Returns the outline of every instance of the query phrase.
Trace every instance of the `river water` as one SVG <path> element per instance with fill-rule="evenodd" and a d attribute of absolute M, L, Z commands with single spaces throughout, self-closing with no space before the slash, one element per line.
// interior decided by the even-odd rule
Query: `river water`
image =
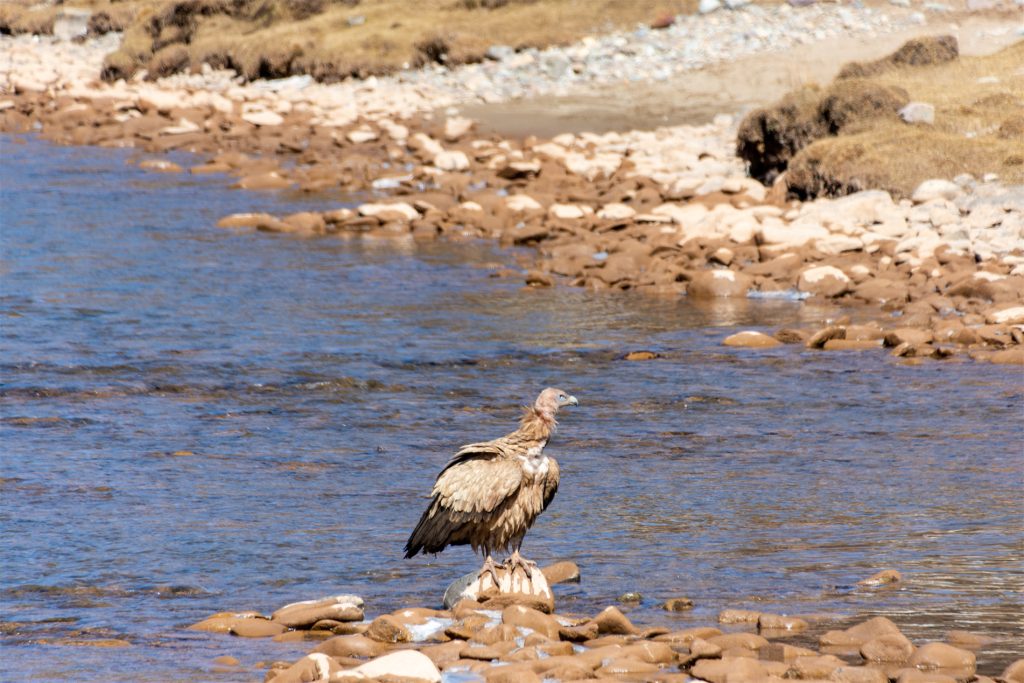
<path fill-rule="evenodd" d="M 548 452 L 561 461 L 562 485 L 554 503 L 528 535 L 523 553 L 541 563 L 571 558 L 582 566 L 583 582 L 557 588 L 559 611 L 592 614 L 629 590 L 645 597 L 627 613 L 639 623 L 680 627 L 713 623 L 718 610 L 731 606 L 827 617 L 808 636 L 872 615 L 889 615 L 918 643 L 961 627 L 996 639 L 979 653 L 979 670 L 992 676 L 1024 651 L 1024 551 L 1022 375 L 1005 367 L 957 362 L 911 367 L 873 353 L 834 354 L 787 347 L 759 352 L 726 349 L 719 341 L 736 328 L 773 328 L 821 315 L 804 303 L 765 300 L 718 306 L 570 289 L 524 290 L 517 281 L 490 278 L 487 264 L 513 262 L 489 243 L 419 245 L 233 233 L 213 227 L 219 216 L 243 210 L 293 211 L 317 204 L 226 190 L 226 181 L 144 173 L 127 164 L 125 151 L 0 142 L 2 381 L 0 392 L 3 681 L 39 678 L 87 681 L 263 680 L 257 662 L 300 657 L 310 646 L 192 632 L 183 628 L 215 611 L 270 610 L 291 601 L 348 591 L 364 596 L 370 617 L 405 605 L 437 606 L 448 582 L 480 564 L 464 547 L 431 558 L 401 559 L 403 543 L 417 520 L 434 477 L 458 444 L 496 437 L 514 428 L 520 406 L 549 384 L 574 392 L 582 406 L 566 413 Z M 899 588 L 856 591 L 855 581 L 890 566 L 905 575 Z M 682 594 L 696 601 L 693 612 L 669 616 L 657 603 Z M 624 352 L 654 349 L 663 357 L 646 363 L 620 360 Z M 242 667 L 221 672 L 212 661 L 221 654 L 238 657 Z M 97 647 L 114 638 L 128 646 Z"/>

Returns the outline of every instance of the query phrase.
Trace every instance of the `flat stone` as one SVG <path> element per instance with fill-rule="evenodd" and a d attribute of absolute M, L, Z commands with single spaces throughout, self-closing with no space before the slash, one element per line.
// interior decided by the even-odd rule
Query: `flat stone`
<path fill-rule="evenodd" d="M 782 343 L 773 337 L 757 331 L 742 331 L 729 336 L 723 340 L 723 344 L 727 346 L 747 348 L 768 348 L 780 345 Z"/>
<path fill-rule="evenodd" d="M 363 601 L 359 596 L 343 594 L 319 599 L 299 602 L 286 605 L 277 610 L 272 614 L 271 619 L 290 628 L 299 628 L 308 627 L 322 619 L 329 619 L 345 622 L 362 620 L 364 615 L 363 608 Z"/>
<path fill-rule="evenodd" d="M 456 150 L 448 150 L 440 153 L 435 156 L 432 163 L 438 168 L 447 171 L 463 171 L 469 169 L 470 165 L 469 160 L 464 152 Z"/>
<path fill-rule="evenodd" d="M 718 269 L 699 271 L 687 285 L 687 295 L 696 298 L 715 298 L 720 297 L 745 298 L 753 285 L 753 278 L 745 273 L 730 270 Z"/>
<path fill-rule="evenodd" d="M 372 660 L 351 670 L 354 674 L 369 678 L 399 677 L 405 679 L 417 679 L 434 683 L 441 683 L 441 674 L 436 665 L 425 655 L 414 650 L 403 650 L 385 655 Z"/>
<path fill-rule="evenodd" d="M 550 585 L 561 583 L 578 583 L 580 580 L 580 570 L 578 566 L 575 562 L 567 561 L 560 561 L 542 568 L 541 570 Z"/>
<path fill-rule="evenodd" d="M 912 643 L 902 633 L 890 633 L 869 640 L 860 646 L 860 654 L 866 661 L 875 662 L 906 662 L 913 654 L 915 649 Z"/>
<path fill-rule="evenodd" d="M 599 633 L 606 634 L 622 634 L 629 635 L 637 632 L 638 630 L 622 612 L 613 606 L 609 606 L 594 618 L 594 622 L 597 624 Z"/>
<path fill-rule="evenodd" d="M 243 619 L 232 625 L 228 632 L 229 634 L 244 637 L 259 638 L 270 637 L 284 633 L 287 629 L 284 625 L 265 619 Z"/>
<path fill-rule="evenodd" d="M 833 266 L 826 265 L 809 268 L 804 270 L 799 277 L 797 285 L 799 290 L 822 296 L 832 297 L 839 296 L 850 290 L 851 280 L 843 271 Z"/>
<path fill-rule="evenodd" d="M 976 663 L 976 657 L 973 652 L 944 643 L 932 642 L 924 645 L 917 649 L 909 659 L 910 664 L 920 669 L 967 669 L 974 670 Z"/>
<path fill-rule="evenodd" d="M 402 624 L 390 615 L 382 615 L 373 620 L 370 625 L 365 634 L 368 637 L 379 642 L 388 643 L 402 643 L 412 641 L 412 636 L 408 629 Z"/>
<path fill-rule="evenodd" d="M 858 582 L 858 585 L 867 586 L 876 586 L 900 582 L 902 578 L 901 574 L 896 570 L 890 569 L 886 569 Z M 918 335 L 914 334 L 916 328 L 901 328 L 892 332 L 896 336 L 897 342 L 894 346 L 906 341 L 913 343 L 927 343 L 931 342 L 932 338 L 930 331 L 920 331 L 924 334 Z M 919 337 L 916 339 L 911 337 Z"/>
<path fill-rule="evenodd" d="M 261 127 L 271 127 L 283 125 L 284 119 L 279 113 L 270 111 L 252 111 L 241 114 L 242 120 L 254 125 Z"/>
<path fill-rule="evenodd" d="M 916 205 L 938 199 L 953 200 L 963 194 L 962 189 L 957 185 L 951 181 L 940 179 L 930 179 L 922 182 L 914 191 L 911 198 Z"/>

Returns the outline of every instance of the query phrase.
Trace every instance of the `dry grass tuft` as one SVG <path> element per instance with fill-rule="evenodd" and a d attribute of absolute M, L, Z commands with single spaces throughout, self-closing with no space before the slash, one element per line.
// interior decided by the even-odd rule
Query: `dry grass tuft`
<path fill-rule="evenodd" d="M 788 95 L 776 106 L 753 112 L 741 124 L 737 150 L 750 162 L 751 173 L 767 180 L 785 169 L 788 191 L 796 197 L 835 196 L 870 188 L 886 189 L 897 196 L 908 196 L 921 181 L 931 178 L 950 178 L 963 172 L 978 176 L 994 172 L 1007 182 L 1024 182 L 1024 68 L 1024 41 L 988 57 L 948 59 L 942 58 L 927 66 L 908 66 L 922 52 L 901 48 L 903 64 L 895 67 L 893 56 L 881 61 L 889 65 L 871 77 L 838 79 L 827 89 L 806 88 Z M 933 104 L 935 124 L 906 124 L 894 113 L 909 100 Z"/>

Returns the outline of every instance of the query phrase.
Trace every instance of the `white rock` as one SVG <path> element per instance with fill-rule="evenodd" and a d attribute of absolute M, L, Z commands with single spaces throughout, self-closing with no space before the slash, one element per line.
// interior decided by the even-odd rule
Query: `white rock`
<path fill-rule="evenodd" d="M 833 266 L 825 266 L 810 267 L 801 273 L 800 279 L 805 282 L 812 284 L 817 282 L 827 277 L 832 277 L 844 282 L 850 282 L 849 277 L 841 270 Z"/>
<path fill-rule="evenodd" d="M 178 124 L 176 125 L 163 128 L 159 131 L 161 135 L 177 135 L 197 132 L 201 130 L 200 126 L 185 118 L 181 118 Z"/>
<path fill-rule="evenodd" d="M 722 3 L 718 0 L 700 0 L 698 11 L 701 14 L 708 14 L 722 8 Z"/>
<path fill-rule="evenodd" d="M 580 154 L 568 154 L 563 160 L 566 167 L 570 172 L 584 177 L 591 181 L 601 176 L 610 176 L 620 167 L 622 160 L 618 154 L 600 154 L 590 158 Z"/>
<path fill-rule="evenodd" d="M 768 244 L 783 246 L 801 246 L 812 241 L 830 237 L 830 232 L 825 227 L 811 223 L 794 222 L 789 224 L 764 221 L 761 226 L 760 233 L 761 242 Z"/>
<path fill-rule="evenodd" d="M 863 242 L 860 238 L 838 234 L 834 234 L 816 241 L 816 249 L 822 253 L 833 255 L 844 252 L 861 250 L 864 246 Z"/>
<path fill-rule="evenodd" d="M 936 199 L 944 199 L 951 200 L 955 199 L 962 194 L 961 188 L 951 181 L 942 179 L 931 179 L 923 182 L 916 188 L 912 196 L 912 201 L 916 204 L 927 202 Z"/>
<path fill-rule="evenodd" d="M 519 212 L 543 209 L 542 205 L 530 196 L 522 194 L 510 195 L 505 198 L 505 204 L 509 211 L 515 212 Z"/>
<path fill-rule="evenodd" d="M 373 141 L 379 138 L 376 131 L 364 128 L 350 131 L 346 136 L 349 141 L 355 144 L 359 144 Z"/>
<path fill-rule="evenodd" d="M 242 114 L 241 118 L 245 121 L 251 124 L 262 127 L 268 127 L 279 126 L 284 122 L 284 118 L 278 113 L 270 111 L 250 111 Z"/>
<path fill-rule="evenodd" d="M 351 670 L 358 676 L 364 676 L 368 678 L 377 678 L 390 677 L 416 679 L 438 683 L 442 680 L 440 671 L 428 657 L 420 652 L 413 650 L 401 650 L 376 658 Z"/>
<path fill-rule="evenodd" d="M 417 210 L 409 204 L 404 202 L 397 202 L 395 203 L 369 203 L 360 205 L 357 210 L 360 215 L 367 216 L 375 216 L 397 214 L 404 216 L 406 220 L 413 220 L 419 217 Z"/>
<path fill-rule="evenodd" d="M 470 166 L 469 160 L 467 156 L 464 152 L 456 150 L 442 151 L 434 157 L 433 164 L 438 168 L 447 171 L 462 171 L 467 170 Z"/>
<path fill-rule="evenodd" d="M 549 213 L 553 216 L 560 219 L 581 219 L 586 215 L 583 207 L 571 204 L 553 204 L 549 209 Z"/>
<path fill-rule="evenodd" d="M 416 133 L 409 138 L 409 146 L 420 151 L 428 158 L 434 158 L 441 154 L 445 151 L 441 144 L 429 136 L 423 133 Z"/>
<path fill-rule="evenodd" d="M 446 140 L 453 142 L 458 140 L 470 131 L 474 124 L 473 120 L 463 117 L 454 117 L 446 120 L 444 135 Z"/>
<path fill-rule="evenodd" d="M 607 220 L 622 220 L 629 219 L 635 216 L 636 212 L 633 208 L 621 203 L 610 203 L 605 205 L 598 210 L 597 215 L 599 218 Z"/>
<path fill-rule="evenodd" d="M 1015 306 L 990 313 L 985 319 L 991 324 L 1012 324 L 1010 325 L 1024 324 L 1024 306 Z"/>
<path fill-rule="evenodd" d="M 483 208 L 479 203 L 472 201 L 463 201 L 459 206 L 459 208 L 467 211 L 482 212 Z"/>
<path fill-rule="evenodd" d="M 904 122 L 911 124 L 923 124 L 930 125 L 934 124 L 935 112 L 934 106 L 928 103 L 920 102 L 911 102 L 898 111 L 899 115 Z"/>

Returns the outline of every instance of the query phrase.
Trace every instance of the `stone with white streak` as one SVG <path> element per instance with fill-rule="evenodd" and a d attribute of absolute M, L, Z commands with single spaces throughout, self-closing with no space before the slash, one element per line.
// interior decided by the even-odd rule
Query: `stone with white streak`
<path fill-rule="evenodd" d="M 468 157 L 464 152 L 456 150 L 448 150 L 440 153 L 435 156 L 433 162 L 437 168 L 447 171 L 463 171 L 468 169 L 470 165 Z"/>
<path fill-rule="evenodd" d="M 851 279 L 841 270 L 833 266 L 826 266 L 807 268 L 801 274 L 798 280 L 798 289 L 808 293 L 831 297 L 838 296 L 850 290 Z"/>

